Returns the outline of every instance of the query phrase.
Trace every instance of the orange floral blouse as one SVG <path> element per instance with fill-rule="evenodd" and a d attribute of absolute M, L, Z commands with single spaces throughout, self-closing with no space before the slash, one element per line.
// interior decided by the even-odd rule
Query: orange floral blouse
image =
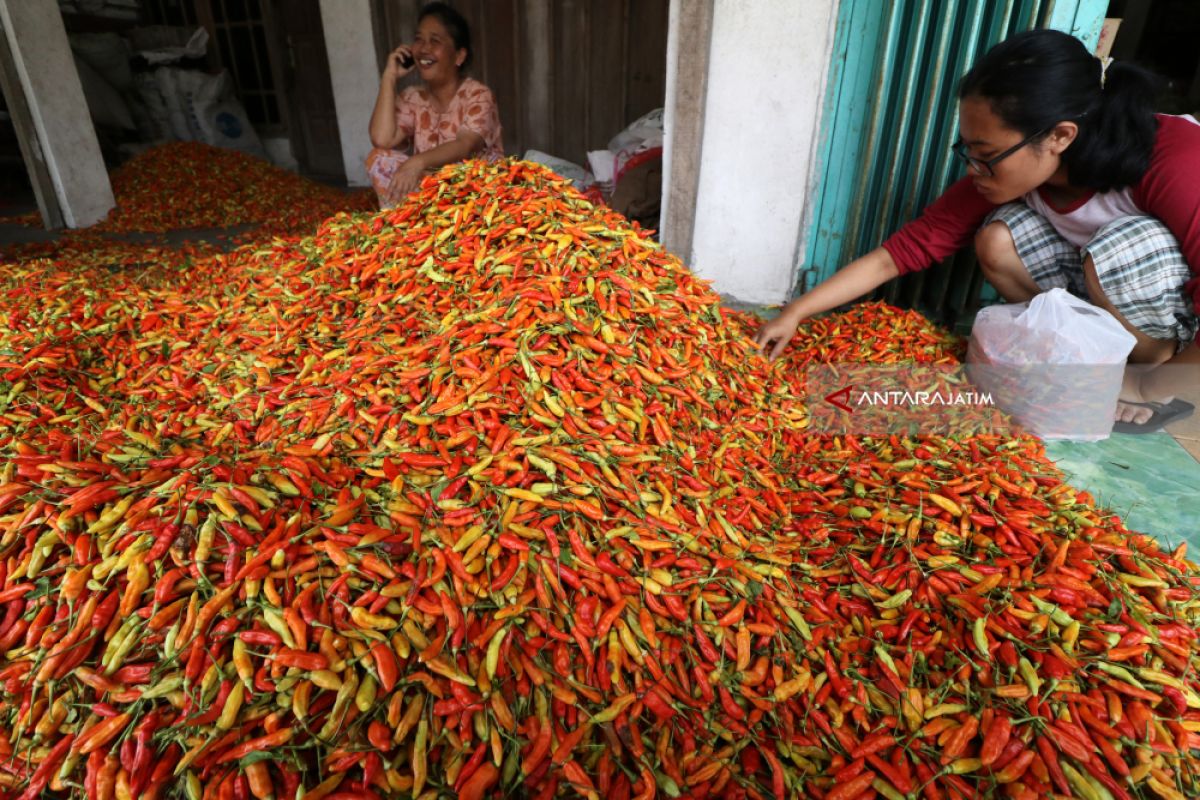
<path fill-rule="evenodd" d="M 492 160 L 503 157 L 502 134 L 496 102 L 490 89 L 472 77 L 463 81 L 447 109 L 441 112 L 434 108 L 431 93 L 423 86 L 409 86 L 402 91 L 397 103 L 396 118 L 398 128 L 405 132 L 416 153 L 421 153 L 457 139 L 461 130 L 469 130 L 483 137 L 484 147 L 479 156 Z"/>
<path fill-rule="evenodd" d="M 403 90 L 397 99 L 396 120 L 398 128 L 405 133 L 404 151 L 373 148 L 366 161 L 368 175 L 383 208 L 390 208 L 398 199 L 389 195 L 392 178 L 401 165 L 410 157 L 408 152 L 421 153 L 457 139 L 461 130 L 471 130 L 483 138 L 484 146 L 478 157 L 495 160 L 503 157 L 502 135 L 497 106 L 492 91 L 477 80 L 468 78 L 463 81 L 447 109 L 439 111 L 434 107 L 430 93 L 424 86 L 410 86 Z"/>

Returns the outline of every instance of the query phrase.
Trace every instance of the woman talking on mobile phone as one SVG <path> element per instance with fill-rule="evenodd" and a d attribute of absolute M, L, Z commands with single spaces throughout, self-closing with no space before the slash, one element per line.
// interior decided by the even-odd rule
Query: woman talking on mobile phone
<path fill-rule="evenodd" d="M 382 208 L 393 207 L 418 186 L 424 175 L 446 164 L 474 157 L 493 159 L 503 157 L 501 129 L 497 107 L 492 92 L 480 82 L 462 74 L 472 58 L 470 32 L 466 20 L 448 4 L 437 2 L 422 7 L 415 40 L 411 45 L 400 45 L 388 57 L 369 127 L 373 148 L 365 164 Z M 396 92 L 396 82 L 416 70 L 422 83 Z"/>

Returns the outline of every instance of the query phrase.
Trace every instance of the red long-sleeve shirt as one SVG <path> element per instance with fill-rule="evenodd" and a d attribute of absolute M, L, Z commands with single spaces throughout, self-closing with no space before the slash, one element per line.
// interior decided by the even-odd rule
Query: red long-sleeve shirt
<path fill-rule="evenodd" d="M 1138 214 L 1156 217 L 1174 234 L 1193 275 L 1183 288 L 1200 315 L 1200 124 L 1190 117 L 1158 116 L 1157 134 L 1149 168 L 1137 184 L 1118 191 L 1091 194 L 1067 208 L 1055 208 L 1037 190 L 1024 198 L 1025 202 L 1044 215 L 1063 236 L 1077 246 L 1083 246 L 1100 227 L 1118 217 Z M 994 205 L 978 193 L 968 176 L 951 185 L 919 218 L 907 224 L 882 244 L 903 274 L 924 269 L 968 244 Z"/>

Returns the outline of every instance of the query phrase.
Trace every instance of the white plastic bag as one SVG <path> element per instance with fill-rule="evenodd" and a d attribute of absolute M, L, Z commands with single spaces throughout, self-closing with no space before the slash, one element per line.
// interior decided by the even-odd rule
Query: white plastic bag
<path fill-rule="evenodd" d="M 530 149 L 525 152 L 523 160 L 538 163 L 547 167 L 559 175 L 570 181 L 580 190 L 584 190 L 596 183 L 595 179 L 591 173 L 581 166 L 541 151 Z"/>
<path fill-rule="evenodd" d="M 981 390 L 991 392 L 997 404 L 1012 415 L 1030 431 L 1042 437 L 1087 440 L 1105 439 L 1110 434 L 1126 361 L 1136 340 L 1111 314 L 1059 288 L 1038 295 L 1027 303 L 992 306 L 981 310 L 974 322 L 967 357 L 969 375 Z"/>
<path fill-rule="evenodd" d="M 588 151 L 588 164 L 598 184 L 610 194 L 615 182 L 615 175 L 616 163 L 614 154 L 608 150 Z"/>
<path fill-rule="evenodd" d="M 177 29 L 162 26 L 154 28 L 137 29 L 134 46 L 138 53 L 151 65 L 158 66 L 176 63 L 186 58 L 201 58 L 206 54 L 209 38 L 206 28 L 199 27 L 182 43 L 178 43 L 182 37 Z"/>
<path fill-rule="evenodd" d="M 266 152 L 240 101 L 235 94 L 229 72 L 222 71 L 217 77 L 194 71 L 181 72 L 181 84 L 188 92 L 189 123 L 198 129 L 200 140 L 215 146 L 241 151 L 266 160 Z"/>
<path fill-rule="evenodd" d="M 607 149 L 615 153 L 631 148 L 644 149 L 650 146 L 661 146 L 664 135 L 664 111 L 661 107 L 651 111 L 636 120 L 610 140 Z"/>
<path fill-rule="evenodd" d="M 130 109 L 135 113 L 139 130 L 146 141 L 163 141 L 174 138 L 170 112 L 164 92 L 157 79 L 154 72 L 139 72 L 134 75 L 134 87 L 139 103 Z"/>
<path fill-rule="evenodd" d="M 228 72 L 213 75 L 193 70 L 184 70 L 171 67 L 162 67 L 153 71 L 157 88 L 166 112 L 167 131 L 176 139 L 186 141 L 201 141 L 215 146 L 239 150 L 261 158 L 267 157 L 262 143 L 233 91 Z"/>
<path fill-rule="evenodd" d="M 597 184 L 606 196 L 612 193 L 631 159 L 644 152 L 656 148 L 661 150 L 664 144 L 664 124 L 663 109 L 659 108 L 651 111 L 639 118 L 610 140 L 606 150 L 588 151 L 588 162 Z"/>
<path fill-rule="evenodd" d="M 152 72 L 160 96 L 163 102 L 166 113 L 166 126 L 171 138 L 183 141 L 196 141 L 199 137 L 199 130 L 190 123 L 186 101 L 186 92 L 180 87 L 179 76 L 183 71 L 173 68 L 159 68 Z"/>

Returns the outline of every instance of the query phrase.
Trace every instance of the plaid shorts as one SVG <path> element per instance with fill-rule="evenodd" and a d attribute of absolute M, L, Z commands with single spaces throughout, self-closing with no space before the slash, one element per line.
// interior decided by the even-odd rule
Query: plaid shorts
<path fill-rule="evenodd" d="M 1181 349 L 1192 342 L 1200 326 L 1194 307 L 1183 291 L 1183 285 L 1193 277 L 1176 239 L 1160 220 L 1147 216 L 1133 216 L 1118 218 L 1101 227 L 1083 249 L 1077 248 L 1058 233 L 1048 220 L 1023 203 L 1013 202 L 994 209 L 983 224 L 999 221 L 1005 223 L 1013 236 L 1018 255 L 1031 276 L 1041 289 L 1062 288 L 1083 299 L 1089 299 L 1084 279 L 1083 259 L 1090 254 L 1104 295 L 1129 323 L 1147 336 L 1157 339 L 1176 339 Z"/>

